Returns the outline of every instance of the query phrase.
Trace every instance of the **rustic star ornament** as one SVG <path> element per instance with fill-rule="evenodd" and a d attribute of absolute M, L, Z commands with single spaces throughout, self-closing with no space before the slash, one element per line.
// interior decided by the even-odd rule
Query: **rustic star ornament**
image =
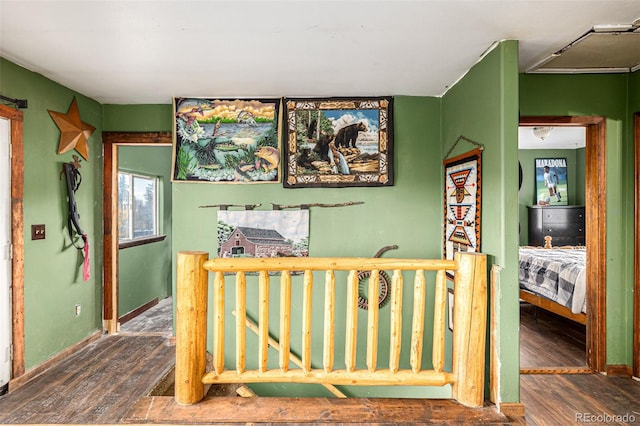
<path fill-rule="evenodd" d="M 61 154 L 70 150 L 74 149 L 81 154 L 84 159 L 88 161 L 88 139 L 94 131 L 94 127 L 81 121 L 79 110 L 75 96 L 66 114 L 49 110 L 48 111 L 50 115 L 60 130 L 61 134 L 57 153 Z"/>

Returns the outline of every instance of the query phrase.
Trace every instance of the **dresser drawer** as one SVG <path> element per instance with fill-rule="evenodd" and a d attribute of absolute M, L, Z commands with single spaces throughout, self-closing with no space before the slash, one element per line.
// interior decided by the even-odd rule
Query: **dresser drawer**
<path fill-rule="evenodd" d="M 586 241 L 584 236 L 577 236 L 575 237 L 552 237 L 551 243 L 553 247 L 566 246 L 586 246 Z"/>
<path fill-rule="evenodd" d="M 548 209 L 544 209 L 543 214 L 543 221 L 545 224 L 556 223 L 562 223 L 571 222 L 584 223 L 585 219 L 585 213 L 584 209 L 572 208 L 550 208 Z"/>
<path fill-rule="evenodd" d="M 584 236 L 585 234 L 584 223 L 549 223 L 545 222 L 543 228 L 542 232 L 543 236 L 549 235 L 553 237 L 567 237 Z"/>

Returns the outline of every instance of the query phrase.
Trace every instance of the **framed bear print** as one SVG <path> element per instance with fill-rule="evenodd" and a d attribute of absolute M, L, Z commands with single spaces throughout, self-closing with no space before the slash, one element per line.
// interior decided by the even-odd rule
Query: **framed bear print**
<path fill-rule="evenodd" d="M 360 98 L 320 98 L 300 99 L 284 98 L 285 130 L 283 180 L 285 188 L 319 187 L 393 186 L 393 97 L 362 97 Z"/>

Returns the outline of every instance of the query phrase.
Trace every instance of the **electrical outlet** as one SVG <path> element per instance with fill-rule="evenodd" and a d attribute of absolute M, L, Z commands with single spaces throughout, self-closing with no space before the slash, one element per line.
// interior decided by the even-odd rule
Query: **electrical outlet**
<path fill-rule="evenodd" d="M 81 306 L 80 304 L 76 304 L 75 307 L 75 316 L 80 316 L 81 312 Z"/>

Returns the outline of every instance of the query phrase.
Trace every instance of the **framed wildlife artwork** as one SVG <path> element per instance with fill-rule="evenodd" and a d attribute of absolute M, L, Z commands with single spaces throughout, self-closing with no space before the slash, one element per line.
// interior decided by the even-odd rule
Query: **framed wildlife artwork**
<path fill-rule="evenodd" d="M 537 204 L 546 206 L 553 205 L 560 205 L 564 206 L 568 205 L 568 190 L 567 167 L 567 162 L 566 158 L 535 158 L 536 200 Z"/>
<path fill-rule="evenodd" d="M 285 188 L 326 187 L 389 186 L 393 185 L 393 97 L 363 97 L 361 98 L 338 98 L 284 99 L 285 123 L 284 163 L 284 175 L 283 180 Z"/>
<path fill-rule="evenodd" d="M 172 171 L 172 182 L 247 183 L 277 183 L 281 182 L 279 123 L 280 99 L 229 99 L 207 98 L 175 98 L 173 103 L 174 115 L 174 145 Z"/>
<path fill-rule="evenodd" d="M 476 149 L 449 159 L 444 159 L 444 237 L 443 245 L 444 257 L 449 260 L 454 259 L 454 252 L 480 252 L 481 187 L 482 170 L 481 163 L 482 149 Z M 447 274 L 449 278 L 453 278 L 453 273 L 448 270 Z"/>

